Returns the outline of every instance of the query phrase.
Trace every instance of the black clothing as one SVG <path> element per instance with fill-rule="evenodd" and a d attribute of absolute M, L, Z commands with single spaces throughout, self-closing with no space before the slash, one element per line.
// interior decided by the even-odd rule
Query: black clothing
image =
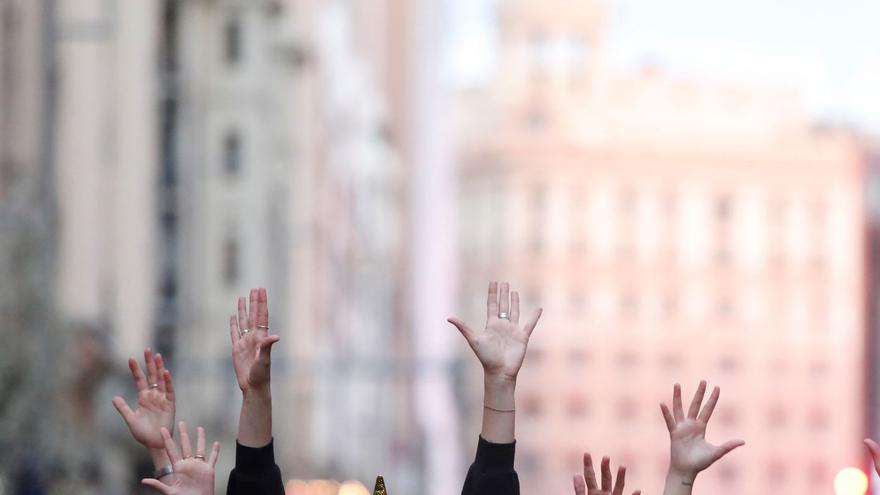
<path fill-rule="evenodd" d="M 284 495 L 285 491 L 279 467 L 275 464 L 273 442 L 272 440 L 266 446 L 259 448 L 252 448 L 236 443 L 236 460 L 235 467 L 230 474 L 227 489 L 227 495 Z"/>
<path fill-rule="evenodd" d="M 489 442 L 480 437 L 474 463 L 470 466 L 461 495 L 520 495 L 518 476 L 514 468 L 515 442 L 507 444 L 497 444 Z"/>

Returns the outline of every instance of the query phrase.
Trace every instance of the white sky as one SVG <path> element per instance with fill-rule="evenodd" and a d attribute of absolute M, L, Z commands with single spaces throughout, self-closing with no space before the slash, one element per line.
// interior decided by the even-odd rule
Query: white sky
<path fill-rule="evenodd" d="M 609 10 L 604 50 L 608 61 L 616 67 L 636 67 L 647 60 L 658 62 L 672 72 L 698 78 L 745 82 L 794 89 L 800 92 L 811 111 L 818 116 L 840 118 L 880 133 L 880 0 L 606 0 Z M 498 0 L 450 0 L 453 4 L 448 68 L 452 82 L 457 86 L 471 85 L 491 78 L 496 42 L 495 10 Z"/>

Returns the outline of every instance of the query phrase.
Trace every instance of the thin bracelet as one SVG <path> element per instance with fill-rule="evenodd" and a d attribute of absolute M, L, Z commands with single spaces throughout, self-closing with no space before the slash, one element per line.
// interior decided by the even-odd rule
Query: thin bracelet
<path fill-rule="evenodd" d="M 503 413 L 515 413 L 516 409 L 498 409 L 484 404 L 484 408 L 488 409 L 492 411 Z"/>

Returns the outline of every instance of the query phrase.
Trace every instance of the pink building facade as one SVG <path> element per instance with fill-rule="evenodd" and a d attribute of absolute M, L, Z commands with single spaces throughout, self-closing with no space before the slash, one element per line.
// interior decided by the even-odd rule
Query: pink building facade
<path fill-rule="evenodd" d="M 546 308 L 519 382 L 518 466 L 524 493 L 567 493 L 584 449 L 629 466 L 628 486 L 659 493 L 668 460 L 668 440 L 658 403 L 671 400 L 672 385 L 679 381 L 690 395 L 701 378 L 722 386 L 722 398 L 709 429 L 709 440 L 745 439 L 748 445 L 711 468 L 697 481 L 704 493 L 833 493 L 832 482 L 840 468 L 863 465 L 862 439 L 865 431 L 866 343 L 863 157 L 848 136 L 813 130 L 795 98 L 785 92 L 676 79 L 655 70 L 619 75 L 602 63 L 603 10 L 567 0 L 547 2 L 511 1 L 501 3 L 502 41 L 497 77 L 490 87 L 462 95 L 460 174 L 461 295 L 475 319 L 481 314 L 477 299 L 487 279 L 508 279 L 523 290 L 523 303 Z M 480 417 L 476 401 L 468 409 L 469 416 Z"/>

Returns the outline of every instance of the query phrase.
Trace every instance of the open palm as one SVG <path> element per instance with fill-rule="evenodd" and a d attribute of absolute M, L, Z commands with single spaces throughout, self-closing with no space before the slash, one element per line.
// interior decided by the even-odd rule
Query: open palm
<path fill-rule="evenodd" d="M 173 427 L 175 414 L 175 404 L 174 391 L 170 373 L 165 367 L 161 355 L 153 355 L 151 349 L 145 349 L 144 354 L 146 369 L 146 378 L 141 371 L 137 361 L 133 358 L 129 358 L 129 367 L 138 390 L 138 406 L 136 410 L 132 410 L 122 397 L 117 396 L 112 399 L 114 405 L 125 421 L 135 439 L 149 449 L 164 449 L 164 441 L 161 435 L 160 429 Z"/>
<path fill-rule="evenodd" d="M 168 430 L 164 428 L 160 429 L 165 449 L 171 462 L 175 474 L 174 479 L 169 485 L 157 479 L 142 479 L 143 484 L 152 488 L 164 495 L 210 495 L 214 493 L 215 466 L 219 455 L 220 446 L 218 442 L 214 442 L 210 456 L 206 458 L 205 453 L 205 432 L 203 428 L 198 428 L 197 446 L 194 454 L 187 431 L 185 422 L 180 422 L 179 427 L 181 450 L 177 448 Z"/>
<path fill-rule="evenodd" d="M 238 305 L 238 315 L 230 316 L 230 334 L 233 347 L 232 354 L 234 368 L 238 383 L 242 391 L 269 387 L 271 363 L 271 346 L 280 340 L 279 336 L 269 334 L 268 327 L 269 321 L 267 297 L 266 289 L 255 289 L 250 291 L 250 305 L 246 304 L 245 298 L 239 298 Z"/>
<path fill-rule="evenodd" d="M 499 286 L 498 282 L 491 282 L 488 289 L 487 318 L 485 329 L 481 332 L 476 332 L 461 320 L 454 318 L 447 320 L 461 332 L 481 363 L 487 375 L 511 380 L 515 379 L 523 363 L 530 336 L 543 312 L 539 308 L 521 328 L 519 324 L 520 311 L 519 306 L 519 296 L 516 291 L 509 293 L 509 284 L 503 283 Z"/>
<path fill-rule="evenodd" d="M 705 440 L 707 426 L 717 404 L 720 394 L 720 388 L 715 387 L 704 407 L 702 404 L 707 385 L 705 381 L 701 381 L 686 416 L 683 409 L 680 385 L 676 384 L 674 388 L 672 413 L 665 404 L 661 404 L 661 409 L 669 431 L 671 443 L 670 460 L 670 469 L 677 472 L 693 476 L 707 468 L 731 451 L 743 445 L 745 441 L 737 440 L 718 445 L 711 444 Z"/>

